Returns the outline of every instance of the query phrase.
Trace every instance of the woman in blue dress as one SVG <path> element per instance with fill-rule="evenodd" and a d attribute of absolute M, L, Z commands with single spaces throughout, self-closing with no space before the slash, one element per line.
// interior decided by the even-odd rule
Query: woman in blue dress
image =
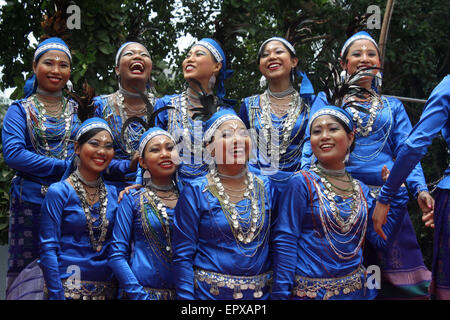
<path fill-rule="evenodd" d="M 366 109 L 366 113 L 355 109 L 349 108 L 356 129 L 356 147 L 350 155 L 347 170 L 354 177 L 368 185 L 374 193 L 377 193 L 383 182 L 380 172 L 385 165 L 389 170 L 393 165 L 399 150 L 412 128 L 409 118 L 402 103 L 395 98 L 382 96 L 378 94 L 370 99 L 359 99 L 359 106 Z M 409 214 L 405 213 L 401 229 L 388 249 L 382 252 L 368 245 L 365 249 L 367 263 L 379 265 L 382 271 L 382 280 L 381 289 L 378 298 L 426 299 L 429 297 L 428 288 L 431 278 L 431 274 L 424 263 L 421 251 Z M 348 39 L 341 50 L 340 59 L 344 77 L 351 76 L 358 70 L 381 66 L 377 43 L 367 32 L 361 31 Z M 424 204 L 432 200 L 427 188 L 421 165 L 418 163 L 406 181 L 409 190 L 417 199 L 422 210 L 427 210 Z M 375 77 L 362 77 L 358 83 L 368 89 L 372 88 L 377 91 L 380 84 L 381 74 L 374 68 Z M 317 97 L 313 105 L 312 110 L 327 104 L 325 95 L 322 91 Z M 402 197 L 409 198 L 404 193 L 399 193 L 397 200 Z M 397 208 L 407 211 L 407 207 Z"/>
<path fill-rule="evenodd" d="M 72 141 L 80 124 L 77 115 L 77 103 L 73 100 L 64 97 L 63 90 L 70 77 L 72 63 L 70 51 L 64 41 L 58 38 L 48 38 L 40 43 L 35 50 L 33 61 L 33 70 L 34 74 L 26 83 L 24 88 L 25 98 L 13 102 L 6 113 L 3 123 L 2 134 L 3 154 L 6 164 L 17 172 L 11 183 L 10 195 L 9 248 L 8 268 L 6 284 L 7 296 L 11 284 L 20 272 L 31 262 L 39 257 L 39 239 L 40 209 L 47 189 L 49 185 L 60 180 L 66 168 L 66 159 L 72 155 L 73 151 Z"/>
<path fill-rule="evenodd" d="M 40 232 L 40 257 L 39 262 L 45 281 L 45 291 L 49 300 L 62 300 L 66 299 L 83 300 L 97 300 L 114 299 L 117 291 L 112 271 L 108 265 L 108 252 L 111 241 L 111 236 L 117 210 L 117 192 L 115 187 L 105 184 L 101 175 L 114 157 L 114 151 L 112 133 L 105 120 L 98 118 L 92 118 L 83 122 L 77 134 L 74 148 L 76 155 L 63 180 L 51 185 L 43 202 Z"/>
<path fill-rule="evenodd" d="M 115 148 L 115 158 L 118 163 L 123 174 L 122 175 L 112 174 L 107 171 L 105 177 L 107 183 L 111 183 L 117 187 L 119 191 L 130 184 L 135 181 L 138 158 L 137 150 L 141 135 L 145 132 L 145 128 L 139 123 L 135 121 L 122 135 L 122 128 L 128 118 L 133 117 L 139 117 L 145 120 L 146 114 L 146 104 L 142 97 L 142 93 L 154 106 L 156 100 L 155 96 L 150 90 L 150 85 L 152 66 L 152 61 L 149 52 L 142 44 L 135 42 L 125 42 L 118 50 L 115 60 L 115 72 L 117 76 L 119 89 L 115 92 L 111 94 L 98 96 L 94 98 L 94 106 L 96 106 L 95 115 L 107 121 L 113 133 Z"/>
<path fill-rule="evenodd" d="M 173 106 L 174 110 L 162 111 L 157 118 L 156 125 L 168 131 L 177 141 L 181 141 L 179 152 L 182 162 L 179 169 L 179 177 L 181 182 L 205 175 L 209 167 L 203 162 L 206 152 L 203 148 L 202 142 L 204 129 L 204 123 L 199 119 L 192 119 L 197 108 L 208 109 L 212 107 L 227 108 L 233 108 L 231 101 L 224 98 L 226 94 L 224 81 L 232 75 L 232 70 L 227 70 L 226 58 L 222 48 L 215 40 L 208 38 L 203 38 L 192 46 L 182 64 L 184 78 L 187 82 L 187 88 L 181 94 L 167 95 L 156 101 L 155 110 L 168 106 Z"/>
<path fill-rule="evenodd" d="M 273 257 L 274 283 L 271 299 L 374 299 L 377 294 L 377 283 L 370 280 L 363 264 L 363 247 L 366 240 L 378 248 L 384 248 L 388 243 L 375 233 L 371 221 L 371 216 L 375 200 L 367 186 L 350 175 L 345 166 L 345 161 L 355 144 L 352 119 L 351 115 L 342 108 L 329 105 L 315 111 L 310 118 L 310 141 L 312 150 L 318 161 L 309 170 L 296 172 L 290 179 L 281 199 L 278 210 L 279 214 L 273 229 Z M 390 216 L 384 229 L 390 242 L 398 229 L 405 211 L 400 211 Z M 399 205 L 406 203 L 400 199 Z"/>
<path fill-rule="evenodd" d="M 399 187 L 426 153 L 428 147 L 440 131 L 449 148 L 450 146 L 450 124 L 449 120 L 450 108 L 450 78 L 448 74 L 433 91 L 430 96 L 419 121 L 409 135 L 398 153 L 395 163 L 386 182 L 381 189 L 377 199 L 378 201 L 374 214 L 375 229 L 380 235 L 380 228 L 389 210 L 389 204 L 396 198 L 396 194 Z M 450 253 L 449 249 L 450 227 L 450 208 L 449 203 L 450 175 L 450 167 L 445 170 L 445 174 L 437 185 L 435 193 L 436 203 L 429 202 L 428 206 L 431 211 L 424 215 L 422 219 L 426 226 L 434 227 L 434 243 L 432 269 L 432 281 L 430 287 L 430 292 L 433 298 L 446 300 L 450 300 Z"/>
<path fill-rule="evenodd" d="M 247 129 L 235 112 L 229 109 L 222 109 L 216 113 L 207 121 L 204 139 L 208 151 L 213 159 L 208 174 L 192 181 L 184 186 L 174 213 L 173 256 L 173 270 L 177 299 L 227 300 L 238 299 L 267 299 L 270 293 L 271 267 L 269 256 L 269 241 L 270 225 L 274 200 L 274 190 L 268 178 L 250 172 L 247 165 L 251 144 Z"/>
<path fill-rule="evenodd" d="M 175 174 L 179 160 L 175 140 L 163 129 L 155 127 L 148 130 L 142 135 L 139 147 L 139 163 L 142 168 L 150 172 L 150 177 L 148 181 L 144 181 L 144 187 L 127 194 L 120 203 L 113 232 L 113 238 L 109 258 L 109 264 L 113 270 L 123 291 L 122 298 L 137 300 L 171 300 L 175 298 L 175 294 L 172 270 L 172 236 L 173 212 L 180 192 L 175 179 Z"/>
<path fill-rule="evenodd" d="M 263 42 L 258 53 L 259 69 L 264 80 L 268 80 L 268 86 L 264 93 L 251 96 L 244 99 L 241 106 L 239 114 L 241 118 L 251 132 L 256 155 L 249 163 L 252 170 L 268 176 L 281 191 L 286 186 L 286 182 L 292 174 L 300 169 L 302 151 L 304 144 L 305 133 L 309 116 L 310 104 L 313 98 L 313 88 L 306 75 L 297 70 L 298 60 L 295 49 L 286 39 L 278 37 L 272 37 Z M 296 76 L 303 77 L 299 93 L 294 88 Z"/>

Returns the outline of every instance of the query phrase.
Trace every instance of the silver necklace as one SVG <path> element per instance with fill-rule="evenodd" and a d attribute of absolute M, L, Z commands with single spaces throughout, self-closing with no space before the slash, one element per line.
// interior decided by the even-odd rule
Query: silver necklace
<path fill-rule="evenodd" d="M 271 91 L 270 86 L 267 89 L 268 94 L 273 97 L 277 99 L 281 99 L 293 94 L 297 91 L 291 86 L 287 89 L 280 92 L 275 92 Z"/>

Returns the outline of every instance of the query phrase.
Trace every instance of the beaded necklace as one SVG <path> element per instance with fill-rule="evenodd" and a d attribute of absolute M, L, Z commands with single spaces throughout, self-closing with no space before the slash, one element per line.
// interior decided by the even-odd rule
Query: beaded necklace
<path fill-rule="evenodd" d="M 157 191 L 148 186 L 147 186 L 145 191 L 140 196 L 141 222 L 145 236 L 150 247 L 155 254 L 156 257 L 160 257 L 165 261 L 165 265 L 170 265 L 172 257 L 171 230 L 172 217 L 168 215 L 166 206 L 156 192 Z M 161 239 L 160 234 L 153 226 L 152 220 L 155 219 L 157 224 L 161 225 L 164 239 Z M 178 192 L 175 188 L 175 194 L 178 199 Z"/>
<path fill-rule="evenodd" d="M 209 174 L 212 180 L 208 187 L 212 195 L 216 197 L 221 205 L 223 213 L 227 220 L 235 241 L 240 248 L 242 252 L 248 251 L 247 246 L 259 237 L 261 241 L 257 243 L 251 256 L 255 255 L 257 250 L 264 242 L 267 232 L 261 237 L 265 223 L 265 205 L 264 186 L 251 172 L 247 171 L 247 178 L 245 182 L 246 189 L 243 194 L 244 198 L 248 199 L 248 205 L 241 207 L 244 210 L 239 210 L 239 206 L 231 202 L 229 197 L 225 190 L 220 178 L 214 168 L 211 168 Z M 260 206 L 257 205 L 260 200 Z"/>
<path fill-rule="evenodd" d="M 105 185 L 102 180 L 99 186 L 98 196 L 100 205 L 98 210 L 99 212 L 99 218 L 97 219 L 92 216 L 91 211 L 91 207 L 88 202 L 86 192 L 79 175 L 76 171 L 69 176 L 69 178 L 77 194 L 80 199 L 82 208 L 85 214 L 87 227 L 90 240 L 92 246 L 95 251 L 100 252 L 103 246 L 105 240 L 108 229 L 109 222 L 107 218 L 107 205 L 108 201 L 107 196 L 107 191 Z M 94 231 L 100 229 L 100 234 L 97 240 L 95 237 Z M 100 221 L 97 226 L 93 226 L 96 221 Z"/>
<path fill-rule="evenodd" d="M 327 179 L 316 166 L 312 166 L 311 171 L 315 172 L 319 177 L 322 183 L 323 187 L 320 186 L 314 178 L 313 180 L 318 196 L 319 206 L 319 215 L 323 231 L 328 244 L 334 254 L 345 261 L 353 258 L 360 252 L 365 236 L 367 227 L 368 213 L 367 203 L 358 182 L 351 178 L 352 187 L 353 191 L 350 197 L 346 198 L 339 197 L 339 202 L 335 201 L 337 196 L 331 187 L 331 185 Z M 338 248 L 338 245 L 345 245 L 355 240 L 359 240 L 356 245 L 351 251 L 344 251 Z M 350 210 L 344 209 L 350 205 Z"/>
<path fill-rule="evenodd" d="M 47 111 L 44 106 L 37 98 L 35 94 L 26 99 L 23 103 L 27 119 L 27 125 L 31 142 L 35 151 L 39 154 L 49 157 L 60 159 L 65 159 L 68 155 L 68 148 L 74 125 L 73 120 L 76 113 L 76 107 L 75 103 L 63 97 L 61 99 L 61 111 L 59 117 L 47 116 Z"/>

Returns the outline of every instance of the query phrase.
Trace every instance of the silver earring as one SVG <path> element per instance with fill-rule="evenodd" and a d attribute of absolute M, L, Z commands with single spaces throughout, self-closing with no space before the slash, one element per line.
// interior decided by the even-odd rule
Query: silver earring
<path fill-rule="evenodd" d="M 342 70 L 340 74 L 341 80 L 341 82 L 343 82 L 347 80 L 348 74 L 346 70 Z"/>
<path fill-rule="evenodd" d="M 143 176 L 143 184 L 144 186 L 149 184 L 151 181 L 151 175 L 149 171 L 145 169 Z"/>
<path fill-rule="evenodd" d="M 375 85 L 378 89 L 379 88 L 382 86 L 382 76 L 381 72 L 378 72 L 375 76 Z"/>
<path fill-rule="evenodd" d="M 213 89 L 215 85 L 216 81 L 216 76 L 213 74 L 210 78 L 208 83 L 208 87 L 211 89 Z"/>
<path fill-rule="evenodd" d="M 267 84 L 267 80 L 265 76 L 263 76 L 265 75 L 261 76 L 259 83 L 259 84 L 262 89 L 266 88 Z"/>

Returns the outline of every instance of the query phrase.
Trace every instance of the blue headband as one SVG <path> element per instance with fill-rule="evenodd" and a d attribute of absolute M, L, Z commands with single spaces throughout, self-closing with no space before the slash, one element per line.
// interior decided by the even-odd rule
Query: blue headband
<path fill-rule="evenodd" d="M 217 86 L 216 95 L 220 98 L 225 98 L 226 92 L 224 85 L 224 80 L 225 80 L 231 77 L 234 71 L 226 69 L 226 58 L 224 52 L 218 43 L 214 40 L 210 38 L 204 38 L 193 45 L 197 45 L 202 46 L 210 51 L 210 52 L 218 62 L 222 63 L 222 66 L 219 72 L 219 76 L 217 80 Z"/>
<path fill-rule="evenodd" d="M 71 63 L 72 62 L 72 58 L 68 47 L 66 43 L 61 39 L 57 37 L 53 37 L 45 40 L 38 44 L 34 54 L 33 61 L 37 62 L 42 55 L 47 52 L 51 50 L 56 50 L 64 52 L 68 57 Z M 26 98 L 32 95 L 36 90 L 38 84 L 34 73 L 26 82 L 24 86 L 24 93 Z"/>
<path fill-rule="evenodd" d="M 115 59 L 115 65 L 118 66 L 120 60 L 120 56 L 122 52 L 125 48 L 126 47 L 131 44 L 139 44 L 143 46 L 144 48 L 146 47 L 142 44 L 138 42 L 135 42 L 131 41 L 129 42 L 125 42 L 125 43 L 121 45 L 116 54 Z"/>
<path fill-rule="evenodd" d="M 296 74 L 297 76 L 302 78 L 301 84 L 300 87 L 300 96 L 306 98 L 310 98 L 314 93 L 314 89 L 311 82 L 308 77 L 306 73 L 300 70 L 296 70 Z M 290 51 L 292 55 L 296 57 L 296 52 L 294 46 L 287 40 L 281 37 L 271 37 L 263 42 L 259 49 L 258 54 L 258 58 L 259 60 L 261 56 L 264 48 L 266 44 L 272 41 L 278 41 L 284 44 L 289 51 Z"/>
<path fill-rule="evenodd" d="M 315 119 L 323 115 L 329 115 L 334 116 L 341 120 L 347 127 L 350 131 L 353 131 L 353 122 L 352 117 L 347 111 L 342 108 L 334 106 L 328 105 L 323 107 L 322 107 L 315 111 L 311 117 L 309 122 L 310 124 L 310 128 Z"/>
<path fill-rule="evenodd" d="M 340 53 L 340 57 L 343 59 L 344 59 L 343 55 L 346 50 L 354 41 L 361 40 L 368 40 L 372 42 L 377 49 L 378 49 L 378 45 L 374 39 L 372 38 L 370 34 L 364 31 L 360 31 L 360 32 L 354 34 L 354 35 L 347 39 L 342 48 Z"/>
<path fill-rule="evenodd" d="M 145 132 L 142 135 L 139 142 L 139 146 L 138 148 L 140 157 L 141 156 L 143 156 L 144 151 L 147 144 L 151 139 L 157 136 L 162 135 L 169 137 L 176 145 L 176 142 L 174 138 L 166 131 L 158 127 L 154 127 L 149 129 Z"/>
<path fill-rule="evenodd" d="M 78 130 L 75 139 L 77 142 L 81 136 L 89 131 L 93 129 L 100 128 L 106 130 L 113 137 L 112 131 L 111 130 L 107 122 L 103 119 L 97 117 L 93 117 L 88 119 L 84 121 Z"/>
<path fill-rule="evenodd" d="M 206 143 L 210 142 L 210 141 L 218 127 L 226 121 L 231 120 L 238 120 L 242 122 L 241 118 L 239 117 L 233 109 L 225 108 L 227 109 L 221 109 L 212 115 L 210 119 L 206 121 L 205 126 L 205 133 L 204 131 L 203 141 Z"/>

